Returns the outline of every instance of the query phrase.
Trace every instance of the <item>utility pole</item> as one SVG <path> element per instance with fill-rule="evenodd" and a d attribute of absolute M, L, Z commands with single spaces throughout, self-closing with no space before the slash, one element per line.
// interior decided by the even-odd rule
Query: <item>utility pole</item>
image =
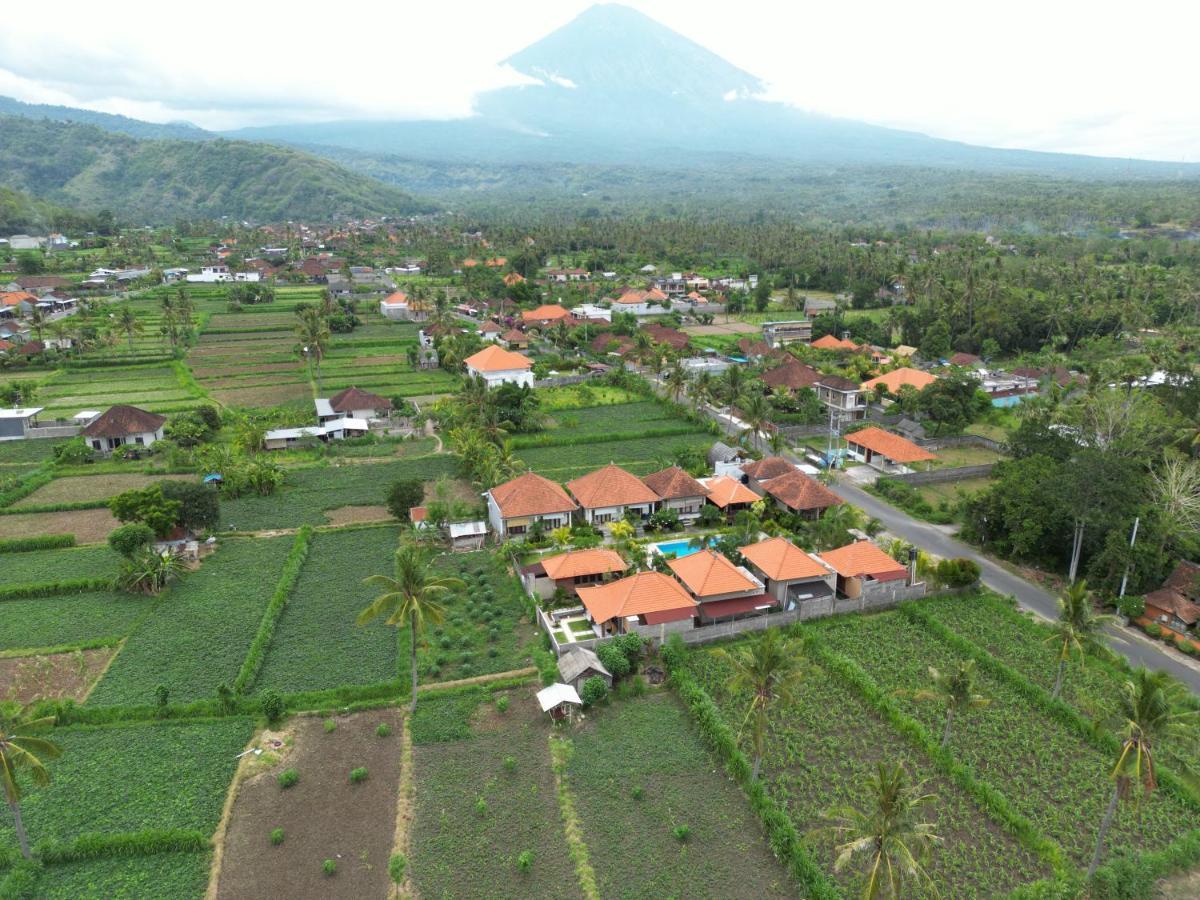
<path fill-rule="evenodd" d="M 1126 566 L 1123 575 L 1118 597 L 1121 598 L 1125 595 L 1129 573 L 1132 563 L 1132 559 Z M 1130 543 L 1130 550 L 1132 551 L 1135 543 L 1140 522 L 1140 517 L 1135 517 L 1135 521 L 1132 529 Z"/>

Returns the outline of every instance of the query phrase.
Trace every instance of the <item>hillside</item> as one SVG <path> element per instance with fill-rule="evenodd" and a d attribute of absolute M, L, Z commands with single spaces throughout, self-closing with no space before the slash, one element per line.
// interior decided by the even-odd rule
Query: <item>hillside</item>
<path fill-rule="evenodd" d="M 204 140 L 214 138 L 213 134 L 189 123 L 153 123 L 118 115 L 57 105 L 26 103 L 13 98 L 0 96 L 0 115 L 20 116 L 29 118 L 94 125 L 104 130 L 142 139 Z"/>
<path fill-rule="evenodd" d="M 182 217 L 231 217 L 270 222 L 292 218 L 316 221 L 361 216 L 411 214 L 429 209 L 407 193 L 298 150 L 224 139 L 205 141 L 139 140 L 88 125 L 21 117 L 0 117 L 4 140 L 0 145 L 0 185 L 55 203 L 91 210 L 109 209 L 122 218 L 164 223 Z"/>
<path fill-rule="evenodd" d="M 73 234 L 82 231 L 96 231 L 107 233 L 113 224 L 111 213 L 84 213 L 31 197 L 23 193 L 8 188 L 0 187 L 0 236 L 7 236 L 16 233 L 43 233 L 49 231 L 56 231 Z"/>

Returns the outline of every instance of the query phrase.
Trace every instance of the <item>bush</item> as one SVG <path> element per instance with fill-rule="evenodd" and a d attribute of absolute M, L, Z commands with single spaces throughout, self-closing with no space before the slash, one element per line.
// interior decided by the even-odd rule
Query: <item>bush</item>
<path fill-rule="evenodd" d="M 938 581 L 947 588 L 965 588 L 977 584 L 981 573 L 980 567 L 975 561 L 965 558 L 942 559 L 937 565 L 935 574 Z"/>
<path fill-rule="evenodd" d="M 333 719 L 326 719 L 323 723 L 323 729 L 325 733 L 333 733 L 337 728 L 337 722 Z"/>
<path fill-rule="evenodd" d="M 164 684 L 159 683 L 154 689 L 155 697 L 157 705 L 161 708 L 166 707 L 169 702 L 169 688 Z"/>
<path fill-rule="evenodd" d="M 640 786 L 636 786 L 631 790 L 631 795 L 632 799 L 640 801 L 644 798 L 644 789 Z"/>
<path fill-rule="evenodd" d="M 673 833 L 676 839 L 681 843 L 685 843 L 690 839 L 691 831 L 689 826 L 685 824 L 681 824 L 673 829 Z"/>
<path fill-rule="evenodd" d="M 12 553 L 72 547 L 77 543 L 74 534 L 56 534 L 54 535 L 39 535 L 23 538 L 0 540 L 0 553 Z"/>
<path fill-rule="evenodd" d="M 503 714 L 508 710 L 510 703 L 510 698 L 506 695 L 502 695 L 496 699 L 496 708 L 498 712 Z"/>
<path fill-rule="evenodd" d="M 287 789 L 295 785 L 299 781 L 298 770 L 291 768 L 280 773 L 277 777 L 277 781 L 281 789 Z"/>
<path fill-rule="evenodd" d="M 679 633 L 672 633 L 661 649 L 660 653 L 664 664 L 668 672 L 673 672 L 685 664 L 688 651 L 685 643 Z"/>
<path fill-rule="evenodd" d="M 1175 637 L 1174 641 L 1176 648 L 1187 655 L 1191 655 L 1195 652 L 1192 642 L 1188 639 L 1181 635 Z"/>
<path fill-rule="evenodd" d="M 110 548 L 122 556 L 130 559 L 141 550 L 154 542 L 155 534 L 152 528 L 142 522 L 134 522 L 117 528 L 109 534 L 107 541 Z"/>
<path fill-rule="evenodd" d="M 335 860 L 331 859 L 325 859 L 322 865 L 322 871 L 327 876 L 333 876 L 337 870 L 337 865 Z"/>
<path fill-rule="evenodd" d="M 1150 622 L 1145 625 L 1144 631 L 1147 635 L 1153 638 L 1161 638 L 1163 633 L 1162 627 L 1157 622 Z"/>
<path fill-rule="evenodd" d="M 378 725 L 375 732 L 378 737 L 387 737 L 391 735 L 392 731 L 389 725 L 385 722 Z"/>
<path fill-rule="evenodd" d="M 406 857 L 402 854 L 395 854 L 390 857 L 388 867 L 389 875 L 394 883 L 399 884 L 403 882 L 405 875 L 407 863 Z"/>
<path fill-rule="evenodd" d="M 1131 621 L 1141 617 L 1145 612 L 1145 603 L 1143 597 L 1134 595 L 1127 595 L 1117 600 L 1117 606 L 1119 613 Z"/>
<path fill-rule="evenodd" d="M 397 519 L 401 521 L 408 521 L 409 513 L 412 507 L 421 505 L 423 501 L 425 485 L 424 481 L 420 479 L 402 479 L 393 483 L 389 489 L 386 502 L 389 512 Z"/>
<path fill-rule="evenodd" d="M 503 761 L 503 767 L 505 772 L 511 774 L 515 772 L 516 768 L 516 758 L 510 755 L 505 757 Z"/>
<path fill-rule="evenodd" d="M 355 767 L 349 774 L 349 779 L 352 784 L 358 784 L 368 779 L 368 771 L 366 767 Z"/>
<path fill-rule="evenodd" d="M 524 872 L 528 872 L 532 867 L 534 860 L 534 854 L 532 850 L 522 850 L 517 857 L 516 864 L 519 871 Z"/>
<path fill-rule="evenodd" d="M 286 714 L 286 707 L 282 696 L 276 691 L 272 689 L 263 691 L 260 701 L 260 708 L 262 712 L 271 723 L 277 722 Z"/>
<path fill-rule="evenodd" d="M 632 667 L 636 668 L 636 662 L 640 658 L 644 645 L 644 639 L 639 635 L 635 633 L 629 633 L 613 638 L 613 643 L 622 651 L 630 663 Z"/>
<path fill-rule="evenodd" d="M 585 707 L 590 707 L 606 700 L 609 694 L 609 686 L 603 677 L 596 675 L 585 680 L 581 687 L 580 697 Z"/>
<path fill-rule="evenodd" d="M 278 827 L 272 830 L 270 834 L 270 841 L 272 845 L 277 846 L 283 842 L 285 835 L 284 828 Z"/>
<path fill-rule="evenodd" d="M 613 641 L 608 641 L 600 646 L 596 652 L 600 661 L 616 680 L 629 674 L 631 670 L 631 665 L 622 648 Z"/>
<path fill-rule="evenodd" d="M 487 814 L 488 804 L 484 798 L 479 797 L 475 805 L 475 811 L 478 816 L 482 817 Z"/>

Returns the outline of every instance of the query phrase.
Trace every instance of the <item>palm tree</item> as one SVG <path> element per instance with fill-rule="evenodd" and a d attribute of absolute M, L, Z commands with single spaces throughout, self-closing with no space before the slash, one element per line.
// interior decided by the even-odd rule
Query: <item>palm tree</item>
<path fill-rule="evenodd" d="M 735 400 L 740 394 L 744 386 L 744 373 L 740 366 L 735 364 L 726 369 L 723 375 L 724 386 L 729 400 L 728 406 L 731 416 L 732 412 L 732 406 Z"/>
<path fill-rule="evenodd" d="M 678 404 L 687 387 L 688 381 L 686 371 L 678 360 L 674 360 L 667 371 L 664 381 L 665 386 L 674 403 Z"/>
<path fill-rule="evenodd" d="M 730 691 L 735 695 L 748 693 L 751 699 L 742 727 L 751 724 L 755 756 L 751 778 L 758 779 L 765 750 L 769 710 L 776 701 L 790 702 L 804 674 L 802 647 L 796 641 L 785 638 L 777 628 L 769 628 L 753 641 L 736 649 L 719 648 L 716 652 L 718 656 L 729 663 L 733 670 L 728 682 Z"/>
<path fill-rule="evenodd" d="M 840 504 L 824 510 L 820 517 L 811 527 L 811 535 L 817 550 L 828 550 L 845 544 L 850 530 L 859 528 L 863 523 L 863 514 L 855 507 L 850 504 Z"/>
<path fill-rule="evenodd" d="M 924 792 L 924 782 L 911 783 L 903 764 L 888 765 L 881 761 L 876 774 L 868 780 L 869 806 L 865 811 L 849 806 L 830 808 L 823 816 L 830 824 L 816 831 L 833 833 L 841 842 L 836 847 L 835 871 L 840 872 L 857 856 L 867 856 L 867 878 L 863 892 L 864 900 L 900 897 L 905 884 L 910 881 L 923 882 L 936 893 L 925 866 L 934 847 L 943 840 L 933 832 L 934 823 L 923 821 L 936 796 Z"/>
<path fill-rule="evenodd" d="M 944 673 L 931 666 L 928 670 L 932 687 L 916 692 L 915 699 L 936 701 L 946 708 L 946 718 L 940 747 L 946 748 L 950 740 L 952 723 L 956 714 L 987 706 L 992 701 L 975 692 L 975 660 L 967 660 L 958 663 Z"/>
<path fill-rule="evenodd" d="M 1096 614 L 1092 606 L 1085 581 L 1080 580 L 1072 583 L 1064 590 L 1058 602 L 1060 615 L 1053 625 L 1053 633 L 1046 640 L 1056 648 L 1058 659 L 1057 672 L 1052 692 L 1052 698 L 1059 698 L 1062 689 L 1067 661 L 1073 655 L 1078 655 L 1081 664 L 1085 661 L 1087 651 L 1100 645 L 1100 635 L 1104 627 L 1115 620 L 1115 616 Z"/>
<path fill-rule="evenodd" d="M 0 718 L 0 781 L 3 785 L 5 798 L 14 818 L 15 828 L 21 853 L 27 859 L 31 858 L 30 847 L 21 816 L 20 803 L 22 792 L 17 780 L 17 772 L 22 769 L 29 769 L 31 781 L 37 785 L 47 785 L 51 776 L 43 761 L 61 756 L 63 750 L 51 740 L 35 736 L 36 732 L 49 728 L 54 722 L 53 716 L 30 720 L 15 717 L 11 719 Z"/>
<path fill-rule="evenodd" d="M 328 323 L 317 308 L 307 307 L 298 310 L 299 320 L 295 330 L 298 341 L 297 350 L 308 362 L 311 376 L 314 363 L 317 392 L 320 393 L 320 363 L 328 349 L 330 338 Z"/>
<path fill-rule="evenodd" d="M 1187 708 L 1188 693 L 1185 687 L 1165 673 L 1138 669 L 1122 687 L 1118 703 L 1119 735 L 1121 739 L 1117 760 L 1110 776 L 1114 782 L 1109 802 L 1099 828 L 1096 845 L 1087 874 L 1089 881 L 1099 866 L 1106 836 L 1120 802 L 1129 799 L 1140 783 L 1144 797 L 1157 787 L 1156 758 L 1166 756 L 1177 769 L 1194 778 L 1190 761 L 1200 744 L 1200 732 L 1197 728 L 1199 712 Z"/>
<path fill-rule="evenodd" d="M 143 332 L 144 327 L 141 321 L 128 303 L 122 305 L 116 316 L 114 323 L 115 327 L 126 334 L 131 352 L 133 348 L 133 339 L 135 335 Z"/>
<path fill-rule="evenodd" d="M 422 548 L 410 542 L 402 542 L 395 555 L 395 576 L 374 575 L 365 579 L 363 583 L 381 588 L 383 592 L 357 617 L 357 624 L 363 625 L 385 614 L 388 625 L 408 624 L 410 631 L 411 704 L 410 711 L 415 711 L 417 703 L 418 674 L 417 661 L 417 642 L 428 623 L 437 624 L 444 620 L 444 606 L 441 601 L 453 591 L 464 589 L 464 583 L 456 578 L 432 575 L 427 554 Z"/>
<path fill-rule="evenodd" d="M 31 311 L 28 318 L 30 325 L 37 335 L 37 340 L 41 341 L 43 337 L 43 331 L 47 323 L 46 317 L 41 308 L 35 305 Z"/>
<path fill-rule="evenodd" d="M 768 400 L 760 393 L 755 392 L 744 396 L 738 400 L 741 416 L 747 426 L 742 432 L 742 436 L 751 436 L 754 447 L 760 451 L 762 447 L 762 435 L 771 425 L 772 408 Z"/>

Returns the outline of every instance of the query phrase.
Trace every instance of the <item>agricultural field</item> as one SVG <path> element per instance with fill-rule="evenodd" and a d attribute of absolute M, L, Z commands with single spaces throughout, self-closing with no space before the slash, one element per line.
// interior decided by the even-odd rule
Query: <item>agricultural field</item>
<path fill-rule="evenodd" d="M 79 544 L 88 544 L 104 541 L 110 532 L 120 525 L 106 507 L 88 509 L 47 512 L 16 513 L 0 515 L 0 540 L 23 538 L 33 535 L 73 535 Z"/>
<path fill-rule="evenodd" d="M 893 731 L 847 687 L 815 663 L 810 663 L 798 693 L 772 723 L 763 768 L 772 795 L 781 803 L 801 835 L 807 835 L 818 862 L 832 875 L 834 839 L 812 834 L 825 824 L 824 813 L 833 806 L 866 804 L 865 782 L 880 761 L 905 761 L 914 777 L 928 780 L 927 789 L 937 795 L 935 831 L 947 841 L 937 853 L 931 874 L 944 896 L 981 897 L 1004 893 L 1021 883 L 1049 876 L 1049 869 L 988 818 L 985 812 L 957 787 L 939 776 L 932 762 Z M 699 682 L 717 702 L 731 728 L 736 732 L 744 717 L 746 698 L 728 693 L 729 667 L 709 649 L 692 653 L 688 665 Z M 849 869 L 837 878 L 849 897 L 862 891 L 862 875 Z"/>
<path fill-rule="evenodd" d="M 192 408 L 205 402 L 206 398 L 181 363 L 103 367 L 57 371 L 38 386 L 37 404 L 45 407 L 40 420 L 68 419 L 83 410 L 104 410 L 113 405 L 132 404 L 156 413 L 166 414 Z"/>
<path fill-rule="evenodd" d="M 41 871 L 29 886 L 27 896 L 50 900 L 75 900 L 88 896 L 111 898 L 170 897 L 202 897 L 206 889 L 211 861 L 211 852 L 174 852 L 132 857 L 104 857 L 54 864 Z"/>
<path fill-rule="evenodd" d="M 3 618 L 4 628 L 0 630 L 0 654 L 12 651 L 28 651 L 56 647 L 111 645 L 129 634 L 155 607 L 157 599 L 111 591 L 86 592 L 0 600 L 0 614 Z"/>
<path fill-rule="evenodd" d="M 1072 862 L 1086 865 L 1110 790 L 1108 775 L 1114 761 L 1058 721 L 1035 708 L 1011 686 L 984 672 L 978 673 L 978 692 L 991 701 L 987 707 L 973 711 L 958 724 L 949 746 L 952 753 L 1005 795 L 1013 806 L 1047 836 L 1061 845 Z M 919 702 L 912 695 L 929 684 L 928 666 L 948 667 L 963 657 L 899 612 L 890 612 L 859 618 L 846 617 L 819 623 L 813 627 L 826 647 L 857 662 L 884 692 L 894 694 L 902 710 L 936 734 L 940 734 L 944 716 L 936 704 Z M 1161 850 L 1185 829 L 1200 827 L 1200 814 L 1166 791 L 1158 791 L 1136 810 L 1126 805 L 1119 810 L 1109 840 L 1111 849 Z"/>
<path fill-rule="evenodd" d="M 797 888 L 771 852 L 745 798 L 709 755 L 680 703 L 670 694 L 662 693 L 619 702 L 594 712 L 583 726 L 570 733 L 568 791 L 573 796 L 601 896 L 648 897 L 795 897 Z M 676 837 L 675 828 L 689 828 L 686 843 Z"/>
<path fill-rule="evenodd" d="M 12 509 L 94 501 L 103 501 L 125 491 L 139 489 L 164 480 L 195 480 L 195 475 L 150 475 L 138 473 L 111 473 L 103 475 L 61 477 L 53 480 L 11 505 Z"/>
<path fill-rule="evenodd" d="M 9 587 L 15 585 L 57 583 L 69 580 L 111 578 L 116 578 L 120 556 L 105 545 L 96 546 L 74 547 L 0 554 L 0 587 Z M 10 516 L 0 516 L 0 522 Z"/>
<path fill-rule="evenodd" d="M 444 697 L 433 694 L 422 698 L 413 727 L 416 808 L 410 836 L 409 873 L 419 893 L 425 897 L 489 898 L 580 897 L 559 814 L 549 756 L 549 726 L 541 716 L 529 688 L 511 692 L 511 706 L 501 714 L 493 702 L 477 706 L 483 694 Z M 520 853 L 531 852 L 531 864 L 525 872 L 517 866 Z"/>
<path fill-rule="evenodd" d="M 170 588 L 148 618 L 131 634 L 88 700 L 90 705 L 109 706 L 154 703 L 156 686 L 165 685 L 174 703 L 215 698 L 218 684 L 232 685 L 259 624 L 294 539 L 289 536 L 265 539 L 228 539 L 194 571 Z"/>

